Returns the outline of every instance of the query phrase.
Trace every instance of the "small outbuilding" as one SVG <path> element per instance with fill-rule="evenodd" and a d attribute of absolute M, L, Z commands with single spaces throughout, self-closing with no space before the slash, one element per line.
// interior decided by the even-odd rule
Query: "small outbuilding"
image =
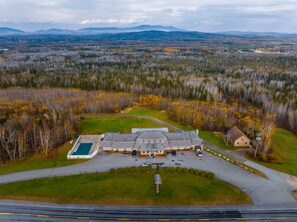
<path fill-rule="evenodd" d="M 162 183 L 160 174 L 155 174 L 154 177 L 154 179 L 156 187 L 156 193 L 159 193 L 160 189 L 159 187 Z"/>
<path fill-rule="evenodd" d="M 251 145 L 251 141 L 238 127 L 234 126 L 229 130 L 228 130 L 226 134 L 227 140 L 233 144 L 233 146 L 238 147 L 246 147 Z"/>

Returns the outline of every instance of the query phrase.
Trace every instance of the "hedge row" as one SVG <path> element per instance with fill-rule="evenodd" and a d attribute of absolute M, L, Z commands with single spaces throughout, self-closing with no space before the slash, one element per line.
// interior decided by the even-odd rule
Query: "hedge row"
<path fill-rule="evenodd" d="M 132 172 L 148 172 L 152 171 L 152 167 L 150 166 L 143 166 L 137 167 L 133 166 L 133 167 L 120 168 L 114 169 L 116 168 L 111 168 L 109 172 L 113 174 L 120 174 Z"/>
<path fill-rule="evenodd" d="M 215 174 L 211 172 L 209 172 L 198 170 L 191 168 L 190 169 L 186 168 L 176 167 L 177 168 L 171 167 L 164 167 L 163 169 L 159 169 L 158 167 L 154 170 L 153 171 L 152 166 L 142 166 L 138 167 L 132 166 L 134 167 L 118 168 L 117 169 L 111 168 L 109 172 L 113 174 L 121 174 L 133 172 L 140 172 L 147 173 L 154 172 L 162 170 L 166 172 L 175 173 L 183 173 L 183 174 L 187 173 L 202 177 L 206 178 L 211 180 L 215 178 Z"/>
<path fill-rule="evenodd" d="M 168 167 L 164 167 L 164 171 L 167 172 L 183 173 L 187 173 L 199 176 L 204 177 L 208 179 L 213 179 L 215 178 L 215 174 L 211 172 L 209 172 L 198 170 L 191 168 L 190 169 L 186 168 L 176 167 L 177 168 Z"/>

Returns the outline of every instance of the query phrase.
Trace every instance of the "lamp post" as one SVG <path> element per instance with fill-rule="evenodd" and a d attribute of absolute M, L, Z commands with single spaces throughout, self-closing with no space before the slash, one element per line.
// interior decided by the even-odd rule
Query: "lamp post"
<path fill-rule="evenodd" d="M 257 155 L 259 144 L 259 143 L 261 140 L 261 133 L 257 132 L 259 133 L 256 133 L 255 142 L 256 145 L 255 152 L 254 156 L 256 157 Z"/>
<path fill-rule="evenodd" d="M 224 141 L 226 145 L 227 147 L 228 145 L 228 137 L 226 132 L 224 135 Z"/>

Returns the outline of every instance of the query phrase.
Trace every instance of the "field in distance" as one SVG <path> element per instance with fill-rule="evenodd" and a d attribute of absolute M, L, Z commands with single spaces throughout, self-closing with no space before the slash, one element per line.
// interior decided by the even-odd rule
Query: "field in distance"
<path fill-rule="evenodd" d="M 108 132 L 113 132 L 130 133 L 132 128 L 145 128 L 164 127 L 164 126 L 149 120 L 140 118 L 120 117 L 89 117 L 82 120 L 81 119 L 79 131 L 82 134 L 100 134 Z"/>

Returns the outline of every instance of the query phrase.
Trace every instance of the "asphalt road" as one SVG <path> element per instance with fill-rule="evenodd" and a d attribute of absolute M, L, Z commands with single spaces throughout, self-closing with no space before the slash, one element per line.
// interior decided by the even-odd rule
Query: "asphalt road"
<path fill-rule="evenodd" d="M 282 209 L 278 207 L 273 208 L 248 206 L 242 207 L 226 206 L 228 207 L 150 207 L 128 206 L 98 206 L 76 205 L 68 205 L 50 204 L 26 202 L 8 201 L 0 201 L 0 221 L 70 221 L 156 221 L 297 221 L 297 207 L 286 207 L 286 209 Z"/>
<path fill-rule="evenodd" d="M 10 174 L 0 176 L 0 183 L 7 183 L 11 182 L 38 178 L 73 175 L 83 173 L 103 172 L 107 171 L 111 168 L 140 166 L 145 162 L 149 162 L 164 163 L 164 166 L 174 167 L 178 166 L 197 169 L 214 172 L 218 178 L 228 182 L 238 187 L 248 194 L 255 205 L 275 205 L 279 206 L 284 205 L 297 205 L 297 203 L 291 194 L 292 186 L 283 179 L 279 178 L 271 179 L 266 179 L 246 171 L 232 164 L 205 152 L 203 158 L 197 157 L 193 151 L 191 152 L 177 152 L 176 158 L 169 155 L 167 157 L 157 158 L 132 158 L 131 155 L 118 153 L 116 154 L 108 154 L 101 152 L 89 161 L 74 165 L 64 167 L 29 171 Z"/>

